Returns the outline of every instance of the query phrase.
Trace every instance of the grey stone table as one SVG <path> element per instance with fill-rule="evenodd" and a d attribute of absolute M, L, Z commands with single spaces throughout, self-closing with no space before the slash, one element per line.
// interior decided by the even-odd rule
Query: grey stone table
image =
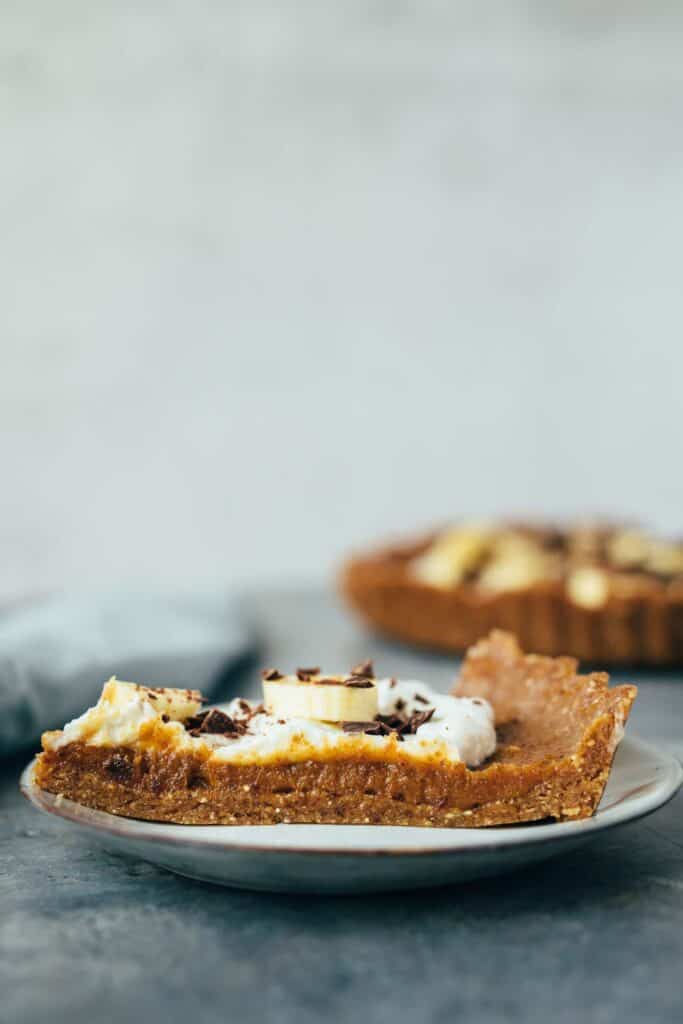
<path fill-rule="evenodd" d="M 647 819 L 608 834 L 590 846 L 524 872 L 458 887 L 366 897 L 289 897 L 227 890 L 186 880 L 143 863 L 104 853 L 57 821 L 37 814 L 17 793 L 17 779 L 23 760 L 2 767 L 0 793 L 1 878 L 0 1019 L 11 1024 L 140 1021 L 151 1022 L 224 1021 L 310 1024 L 324 1017 L 341 1022 L 450 1022 L 454 1020 L 548 1022 L 681 1022 L 683 1011 L 683 796 Z M 426 656 L 377 641 L 356 628 L 323 594 L 308 592 L 251 596 L 247 604 L 261 635 L 261 662 L 288 666 L 309 662 L 343 667 L 372 654 L 383 672 L 416 672 L 444 686 L 454 671 L 450 659 Z M 632 722 L 635 731 L 683 751 L 683 678 L 670 674 L 644 679 Z"/>

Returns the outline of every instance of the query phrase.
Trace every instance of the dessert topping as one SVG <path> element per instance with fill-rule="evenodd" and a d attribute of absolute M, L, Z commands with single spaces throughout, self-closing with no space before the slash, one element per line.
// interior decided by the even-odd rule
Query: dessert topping
<path fill-rule="evenodd" d="M 208 711 L 203 712 L 185 722 L 185 726 L 189 733 L 196 737 L 203 733 L 218 734 L 229 736 L 236 736 L 243 735 L 247 730 L 247 724 L 231 717 L 221 710 L 215 708 Z"/>
<path fill-rule="evenodd" d="M 430 721 L 435 712 L 435 708 L 423 711 L 416 711 L 409 715 L 398 713 L 376 715 L 374 719 L 368 722 L 351 721 L 342 723 L 343 730 L 347 733 L 363 733 L 369 735 L 395 735 L 399 741 L 403 741 L 405 735 L 415 735 L 419 727 Z"/>
<path fill-rule="evenodd" d="M 643 581 L 645 577 L 665 585 L 683 574 L 683 543 L 659 539 L 639 529 L 601 525 L 580 524 L 563 531 L 552 528 L 501 524 L 497 527 L 477 528 L 466 524 L 446 531 L 436 537 L 429 547 L 413 559 L 412 570 L 417 579 L 431 586 L 447 589 L 461 584 L 474 586 L 493 593 L 518 591 L 545 581 L 563 580 L 572 602 L 587 608 L 596 608 L 605 603 L 615 581 L 628 589 L 628 581 L 619 580 L 628 574 Z M 576 575 L 585 571 L 608 574 L 604 577 Z"/>
<path fill-rule="evenodd" d="M 607 601 L 609 589 L 609 579 L 607 573 L 601 569 L 590 567 L 575 569 L 568 577 L 566 586 L 568 595 L 575 604 L 587 609 L 594 609 L 602 607 Z"/>
<path fill-rule="evenodd" d="M 296 674 L 297 678 L 302 681 L 309 681 L 312 676 L 316 676 L 320 674 L 320 667 L 315 667 L 309 668 L 296 668 Z"/>
<path fill-rule="evenodd" d="M 165 745 L 190 746 L 201 743 L 210 748 L 212 757 L 222 762 L 289 756 L 293 751 L 310 749 L 333 750 L 350 733 L 367 733 L 380 739 L 397 736 L 407 757 L 431 757 L 437 749 L 440 756 L 474 765 L 480 764 L 494 751 L 496 742 L 492 707 L 485 701 L 443 695 L 416 681 L 365 680 L 372 685 L 360 687 L 347 686 L 348 676 L 329 677 L 329 685 L 299 681 L 293 675 L 263 682 L 268 705 L 272 696 L 278 709 L 236 698 L 225 707 L 202 711 L 198 695 L 181 690 L 154 690 L 157 700 L 148 699 L 149 689 L 112 680 L 106 684 L 98 704 L 51 736 L 45 749 L 56 749 L 73 742 L 86 742 L 95 746 L 134 747 L 136 743 L 156 743 L 161 728 Z"/>
<path fill-rule="evenodd" d="M 359 676 L 319 677 L 320 669 L 310 670 L 298 669 L 296 679 L 289 677 L 275 681 L 264 680 L 263 684 L 265 705 L 271 714 L 285 718 L 301 718 L 332 722 L 348 720 L 366 720 L 378 712 L 377 689 L 373 680 Z"/>
<path fill-rule="evenodd" d="M 350 675 L 371 678 L 375 676 L 373 663 L 371 660 L 367 660 L 358 664 L 351 669 Z"/>

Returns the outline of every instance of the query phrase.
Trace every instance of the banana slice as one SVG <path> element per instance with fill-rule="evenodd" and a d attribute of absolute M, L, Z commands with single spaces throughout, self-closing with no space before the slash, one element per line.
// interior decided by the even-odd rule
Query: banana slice
<path fill-rule="evenodd" d="M 473 524 L 459 527 L 448 531 L 436 539 L 432 546 L 414 561 L 413 570 L 421 581 L 434 586 L 447 588 L 458 584 L 470 570 L 476 567 L 483 559 L 491 545 L 491 531 L 484 526 Z"/>
<path fill-rule="evenodd" d="M 609 593 L 609 577 L 604 571 L 598 568 L 588 566 L 576 569 L 569 575 L 566 585 L 567 593 L 574 604 L 587 609 L 596 609 L 602 607 L 607 601 Z"/>
<path fill-rule="evenodd" d="M 198 713 L 202 704 L 201 694 L 197 690 L 147 687 L 135 683 L 122 681 L 112 677 L 104 686 L 99 704 L 108 705 L 112 709 L 120 709 L 134 700 L 141 697 L 150 703 L 159 715 L 166 715 L 171 721 L 181 721 Z"/>
<path fill-rule="evenodd" d="M 653 542 L 647 563 L 647 568 L 654 573 L 659 573 L 665 576 L 669 575 L 673 576 L 683 573 L 683 547 L 679 544 L 657 540 Z"/>
<path fill-rule="evenodd" d="M 263 680 L 264 703 L 268 712 L 276 718 L 303 718 L 329 722 L 352 721 L 371 721 L 378 712 L 377 687 L 374 680 L 340 676 L 326 677 L 315 675 L 303 679 L 289 676 Z"/>

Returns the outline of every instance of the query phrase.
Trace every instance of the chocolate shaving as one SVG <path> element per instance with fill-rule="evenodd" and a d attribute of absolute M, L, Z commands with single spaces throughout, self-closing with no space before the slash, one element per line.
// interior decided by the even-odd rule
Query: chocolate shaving
<path fill-rule="evenodd" d="M 429 721 L 433 716 L 435 712 L 435 708 L 430 708 L 429 710 L 420 712 L 414 712 L 410 717 L 410 725 L 409 732 L 415 734 L 419 727 Z"/>
<path fill-rule="evenodd" d="M 397 684 L 397 680 L 395 677 L 391 677 L 389 681 L 389 688 L 394 688 Z"/>
<path fill-rule="evenodd" d="M 342 728 L 345 733 L 354 734 L 367 733 L 371 734 L 377 729 L 377 723 L 370 721 L 366 722 L 360 721 L 349 721 L 341 723 Z"/>
<path fill-rule="evenodd" d="M 420 726 L 429 721 L 435 713 L 435 708 L 424 711 L 414 712 L 410 715 L 395 713 L 384 715 L 377 715 L 372 722 L 345 722 L 341 723 L 343 731 L 350 734 L 360 734 L 387 736 L 394 735 L 399 742 L 403 741 L 406 735 L 412 735 L 416 733 Z"/>
<path fill-rule="evenodd" d="M 268 714 L 263 704 L 252 707 L 246 700 L 240 699 L 237 703 L 239 713 L 231 716 L 216 708 L 201 712 L 185 720 L 183 724 L 188 732 L 194 737 L 198 737 L 204 734 L 221 734 L 231 739 L 235 739 L 248 733 L 251 720 L 257 715 Z M 168 716 L 162 716 L 167 722 Z"/>
<path fill-rule="evenodd" d="M 164 713 L 161 716 L 162 722 L 167 723 L 170 721 L 168 714 Z"/>
<path fill-rule="evenodd" d="M 316 685 L 342 685 L 341 680 L 329 677 L 317 679 L 316 681 Z"/>
<path fill-rule="evenodd" d="M 263 681 L 275 681 L 284 677 L 277 669 L 271 668 L 269 669 L 264 669 L 261 674 Z"/>
<path fill-rule="evenodd" d="M 236 721 L 224 712 L 217 709 L 211 709 L 204 718 L 200 728 L 200 732 L 219 734 L 238 731 L 238 725 Z"/>
<path fill-rule="evenodd" d="M 184 725 L 187 731 L 191 732 L 200 728 L 204 720 L 209 713 L 208 711 L 203 711 L 184 720 Z"/>
<path fill-rule="evenodd" d="M 353 667 L 350 674 L 353 676 L 358 676 L 370 678 L 374 678 L 374 671 L 373 662 L 370 660 L 366 660 Z"/>
<path fill-rule="evenodd" d="M 208 711 L 199 713 L 186 721 L 185 726 L 192 736 L 198 737 L 202 734 L 218 734 L 225 735 L 231 738 L 236 738 L 246 733 L 247 727 L 245 722 L 232 718 L 224 712 L 214 708 Z"/>
<path fill-rule="evenodd" d="M 297 678 L 301 681 L 310 681 L 310 677 L 320 674 L 320 667 L 316 666 L 311 668 L 297 668 L 296 673 Z"/>
<path fill-rule="evenodd" d="M 399 713 L 389 713 L 391 714 L 383 715 L 379 714 L 375 717 L 375 721 L 387 727 L 389 731 L 401 732 L 405 730 L 408 721 L 407 717 Z"/>
<path fill-rule="evenodd" d="M 400 712 L 404 710 L 406 706 L 406 702 L 402 698 L 398 698 L 395 703 L 395 711 Z"/>
<path fill-rule="evenodd" d="M 373 735 L 385 735 L 383 736 L 395 735 L 399 742 L 403 742 L 403 735 L 398 731 L 393 729 L 386 723 L 378 720 L 370 729 L 366 730 L 366 734 Z"/>
<path fill-rule="evenodd" d="M 259 714 L 266 713 L 264 706 L 260 704 L 253 708 L 246 700 L 241 699 L 236 702 L 239 710 L 239 716 L 233 714 L 233 721 L 238 728 L 244 726 L 247 732 L 249 724 L 254 717 Z"/>
<path fill-rule="evenodd" d="M 372 688 L 375 684 L 371 679 L 359 677 L 351 677 L 344 681 L 344 686 L 352 688 Z"/>
<path fill-rule="evenodd" d="M 418 702 L 424 704 L 430 704 L 429 700 L 421 694 L 416 692 L 414 695 L 413 699 Z"/>

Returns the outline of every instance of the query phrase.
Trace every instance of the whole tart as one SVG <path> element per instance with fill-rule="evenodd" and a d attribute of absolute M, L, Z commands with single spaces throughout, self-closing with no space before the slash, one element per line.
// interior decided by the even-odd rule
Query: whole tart
<path fill-rule="evenodd" d="M 578 675 L 574 659 L 523 655 L 513 636 L 497 631 L 470 650 L 454 690 L 446 696 L 417 681 L 376 680 L 369 664 L 342 676 L 322 676 L 316 668 L 285 677 L 273 669 L 265 674 L 267 706 L 237 699 L 223 709 L 200 710 L 200 695 L 194 691 L 163 690 L 109 680 L 97 705 L 62 730 L 45 734 L 34 777 L 37 784 L 52 793 L 116 815 L 166 822 L 235 825 L 293 823 L 476 827 L 550 819 L 579 819 L 593 814 L 599 802 L 637 689 L 627 684 L 609 689 L 606 674 Z M 366 721 L 314 721 L 303 717 L 281 718 L 286 702 L 293 701 L 299 714 L 312 710 L 370 708 L 376 698 L 378 712 Z"/>
<path fill-rule="evenodd" d="M 350 605 L 374 628 L 398 639 L 430 648 L 460 652 L 493 627 L 514 631 L 524 648 L 551 655 L 567 652 L 587 662 L 666 665 L 683 663 L 683 543 L 658 538 L 641 529 L 607 524 L 564 527 L 501 523 L 490 525 L 465 524 L 351 557 L 342 568 L 339 587 Z"/>

